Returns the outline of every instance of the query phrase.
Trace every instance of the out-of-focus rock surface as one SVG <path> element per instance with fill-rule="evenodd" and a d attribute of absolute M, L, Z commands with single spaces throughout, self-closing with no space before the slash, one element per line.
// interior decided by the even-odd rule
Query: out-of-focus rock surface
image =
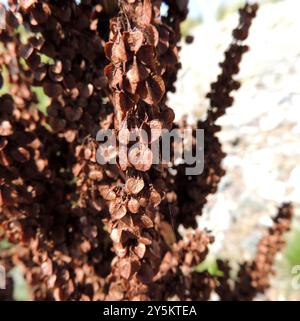
<path fill-rule="evenodd" d="M 270 215 L 276 213 L 276 209 L 283 201 L 293 201 L 298 209 L 300 198 L 300 44 L 299 39 L 300 23 L 299 14 L 300 0 L 288 0 L 272 4 L 262 5 L 254 22 L 248 41 L 251 49 L 245 56 L 241 66 L 241 71 L 237 78 L 242 82 L 242 87 L 235 95 L 235 104 L 219 122 L 223 127 L 220 138 L 228 155 L 224 162 L 227 173 L 220 185 L 218 193 L 210 198 L 204 217 L 199 220 L 200 225 L 208 225 L 217 235 L 215 250 L 221 250 L 222 255 L 241 261 L 252 257 L 258 239 L 271 222 Z M 177 93 L 170 95 L 169 103 L 176 111 L 178 118 L 187 113 L 191 114 L 190 120 L 193 121 L 203 115 L 208 104 L 205 96 L 209 89 L 210 82 L 214 81 L 219 71 L 218 62 L 222 61 L 224 52 L 231 40 L 231 30 L 236 26 L 238 16 L 234 15 L 219 23 L 198 26 L 192 33 L 195 38 L 193 45 L 183 45 L 181 53 L 182 68 L 177 84 Z M 290 272 L 279 267 L 283 265 L 278 258 L 279 273 L 273 281 L 273 288 L 266 294 L 269 300 L 300 299 L 300 292 L 290 290 Z"/>

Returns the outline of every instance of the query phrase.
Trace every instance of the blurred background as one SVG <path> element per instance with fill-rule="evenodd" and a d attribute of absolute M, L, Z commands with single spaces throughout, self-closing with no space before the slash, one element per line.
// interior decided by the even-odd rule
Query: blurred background
<path fill-rule="evenodd" d="M 237 77 L 242 83 L 241 89 L 235 93 L 235 104 L 219 122 L 223 129 L 219 136 L 227 156 L 223 164 L 228 174 L 221 181 L 218 193 L 211 196 L 205 210 L 205 215 L 199 219 L 199 225 L 209 227 L 217 237 L 211 257 L 206 264 L 213 271 L 216 257 L 229 258 L 237 263 L 253 258 L 257 242 L 271 223 L 270 217 L 276 213 L 276 209 L 282 202 L 289 201 L 294 203 L 296 211 L 293 230 L 287 235 L 287 249 L 277 257 L 276 274 L 272 280 L 272 286 L 266 294 L 257 299 L 270 300 L 300 300 L 300 290 L 293 289 L 291 285 L 292 275 L 291 270 L 293 266 L 300 264 L 300 149 L 300 44 L 295 42 L 300 28 L 300 21 L 297 16 L 297 12 L 300 7 L 300 1 L 293 0 L 283 1 L 258 1 L 261 6 L 257 16 L 253 23 L 247 43 L 251 47 L 241 63 L 241 71 Z M 185 35 L 194 35 L 194 41 L 191 45 L 182 43 L 181 58 L 182 66 L 177 83 L 177 92 L 169 95 L 169 105 L 176 110 L 177 119 L 187 113 L 190 123 L 202 117 L 208 105 L 208 101 L 205 97 L 211 82 L 215 80 L 219 72 L 218 63 L 223 60 L 223 52 L 231 42 L 231 32 L 237 24 L 237 10 L 245 1 L 190 0 L 190 17 L 182 26 L 182 30 Z"/>
<path fill-rule="evenodd" d="M 257 242 L 272 222 L 271 218 L 276 212 L 281 203 L 288 201 L 295 203 L 296 215 L 292 231 L 287 235 L 287 245 L 285 251 L 278 256 L 276 264 L 277 273 L 272 280 L 272 286 L 265 295 L 258 298 L 265 300 L 300 300 L 300 291 L 292 288 L 292 268 L 300 263 L 300 91 L 300 43 L 297 39 L 300 28 L 299 10 L 300 0 L 260 0 L 261 7 L 251 29 L 250 36 L 247 41 L 251 49 L 245 56 L 237 79 L 241 81 L 242 87 L 235 95 L 235 104 L 219 122 L 223 129 L 219 136 L 227 155 L 223 166 L 228 172 L 221 182 L 218 193 L 210 197 L 203 216 L 199 220 L 199 226 L 205 226 L 212 230 L 216 238 L 211 255 L 201 268 L 215 273 L 215 262 L 217 257 L 230 258 L 237 266 L 240 261 L 249 260 L 254 256 Z M 238 0 L 190 0 L 190 12 L 187 21 L 182 24 L 182 34 L 195 36 L 193 44 L 182 43 L 180 52 L 182 67 L 176 84 L 177 92 L 169 95 L 169 105 L 176 110 L 177 120 L 187 113 L 189 122 L 194 122 L 203 116 L 208 105 L 208 101 L 205 97 L 211 82 L 215 80 L 219 72 L 218 63 L 222 61 L 224 51 L 231 42 L 231 32 L 237 24 L 237 10 L 246 1 Z M 11 273 L 16 285 L 15 298 L 19 300 L 30 299 L 29 290 L 20 272 L 15 268 Z M 43 93 L 38 93 L 42 108 L 46 105 Z M 0 242 L 0 249 L 9 249 L 10 245 L 6 242 Z"/>

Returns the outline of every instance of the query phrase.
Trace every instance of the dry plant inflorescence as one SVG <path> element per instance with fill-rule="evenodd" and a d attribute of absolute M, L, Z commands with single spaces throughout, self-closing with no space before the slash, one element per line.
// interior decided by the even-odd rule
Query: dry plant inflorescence
<path fill-rule="evenodd" d="M 72 1 L 10 0 L 6 16 L 6 26 L 0 32 L 1 85 L 6 88 L 0 99 L 0 236 L 16 246 L 0 252 L 1 261 L 9 271 L 13 266 L 21 267 L 34 300 L 165 300 L 174 297 L 184 300 L 208 300 L 214 291 L 224 300 L 250 300 L 269 286 L 269 278 L 276 253 L 281 250 L 284 243 L 283 235 L 289 228 L 292 216 L 292 207 L 287 204 L 280 209 L 273 226 L 259 244 L 254 262 L 242 264 L 232 287 L 229 262 L 218 261 L 222 276 L 196 271 L 195 267 L 204 261 L 214 240 L 210 231 L 197 229 L 196 218 L 201 214 L 208 195 L 216 192 L 219 181 L 225 173 L 220 164 L 225 155 L 216 134 L 221 128 L 215 123 L 233 103 L 231 93 L 239 88 L 240 83 L 233 78 L 239 72 L 239 64 L 248 47 L 244 43 L 259 6 L 246 4 L 240 11 L 240 21 L 233 33 L 233 42 L 225 53 L 225 61 L 220 65 L 222 70 L 208 95 L 211 103 L 206 119 L 191 127 L 183 120 L 174 124 L 174 112 L 167 104 L 167 92 L 175 90 L 174 85 L 180 64 L 178 58 L 180 35 L 180 23 L 187 17 L 187 0 L 92 0 Z M 186 164 L 152 164 L 153 154 L 148 144 L 161 138 L 159 134 L 151 136 L 150 142 L 143 139 L 139 130 L 159 132 L 174 129 L 205 129 L 205 143 L 204 172 L 199 175 L 185 175 Z M 95 136 L 100 129 L 112 129 L 118 136 L 118 154 L 98 144 Z M 116 164 L 99 165 L 96 158 L 98 148 L 108 159 L 113 156 L 118 160 Z M 41 102 L 36 89 L 43 90 L 47 98 L 46 113 L 38 109 Z M 133 130 L 139 135 L 139 143 L 127 151 L 130 144 L 128 133 Z M 6 292 L 2 299 L 12 299 L 13 284 L 9 278 Z M 177 231 L 180 225 L 191 229 L 184 237 Z M 169 10 L 163 17 L 160 11 L 163 2 Z"/>

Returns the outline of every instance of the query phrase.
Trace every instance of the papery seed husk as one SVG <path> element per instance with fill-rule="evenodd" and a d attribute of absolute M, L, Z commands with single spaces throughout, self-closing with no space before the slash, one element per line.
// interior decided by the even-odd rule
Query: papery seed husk
<path fill-rule="evenodd" d="M 139 193 L 144 187 L 145 186 L 144 182 L 145 181 L 141 178 L 136 177 L 138 178 L 130 177 L 132 178 L 128 178 L 125 185 L 126 188 L 129 193 L 135 195 Z"/>
<path fill-rule="evenodd" d="M 133 213 L 138 213 L 140 206 L 139 201 L 137 199 L 133 198 L 132 198 L 128 201 L 128 205 L 127 205 L 130 212 Z"/>
<path fill-rule="evenodd" d="M 141 143 L 138 143 L 131 147 L 128 156 L 128 158 L 131 164 L 138 170 L 144 172 L 148 171 L 151 168 L 153 159 L 153 154 L 151 150 L 145 145 Z"/>

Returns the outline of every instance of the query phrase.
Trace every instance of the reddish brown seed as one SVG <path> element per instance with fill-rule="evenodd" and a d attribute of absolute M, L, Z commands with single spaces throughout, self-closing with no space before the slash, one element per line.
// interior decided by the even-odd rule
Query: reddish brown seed
<path fill-rule="evenodd" d="M 0 123 L 0 136 L 9 136 L 13 134 L 13 129 L 9 121 L 8 121 L 5 120 Z"/>
<path fill-rule="evenodd" d="M 116 195 L 112 188 L 108 185 L 100 185 L 99 187 L 99 191 L 102 197 L 107 200 L 110 201 L 114 200 L 116 197 Z"/>
<path fill-rule="evenodd" d="M 130 177 L 132 178 L 128 178 L 125 185 L 126 189 L 128 192 L 129 193 L 135 195 L 139 193 L 144 187 L 145 186 L 144 182 L 145 181 L 141 178 L 136 177 L 138 178 Z"/>
<path fill-rule="evenodd" d="M 139 201 L 137 199 L 133 198 L 132 198 L 128 201 L 128 205 L 127 205 L 130 212 L 133 213 L 138 213 L 140 206 Z"/>
<path fill-rule="evenodd" d="M 144 172 L 148 171 L 151 168 L 153 159 L 153 155 L 151 150 L 145 145 L 141 143 L 138 143 L 131 147 L 129 151 L 128 158 L 131 164 L 138 170 Z"/>
<path fill-rule="evenodd" d="M 126 206 L 119 201 L 117 200 L 116 200 L 110 203 L 109 210 L 114 220 L 118 220 L 125 216 L 127 212 Z"/>
<path fill-rule="evenodd" d="M 27 162 L 30 158 L 30 152 L 26 149 L 22 147 L 18 147 L 17 149 L 12 150 L 12 152 L 11 153 L 13 158 L 18 162 L 23 163 Z"/>
<path fill-rule="evenodd" d="M 130 50 L 136 53 L 141 47 L 143 43 L 144 39 L 144 36 L 142 31 L 138 29 L 134 31 L 130 31 L 129 33 L 125 33 L 125 38 L 129 48 L 130 48 Z"/>
<path fill-rule="evenodd" d="M 146 245 L 142 243 L 138 243 L 138 245 L 134 247 L 134 251 L 137 256 L 141 259 L 144 257 L 146 250 Z"/>
<path fill-rule="evenodd" d="M 122 230 L 119 228 L 114 228 L 111 233 L 110 236 L 113 242 L 118 243 L 120 243 L 122 235 Z"/>
<path fill-rule="evenodd" d="M 124 277 L 125 279 L 129 279 L 132 274 L 133 270 L 132 272 L 132 265 L 129 259 L 123 259 L 120 263 L 120 272 L 123 278 Z"/>

